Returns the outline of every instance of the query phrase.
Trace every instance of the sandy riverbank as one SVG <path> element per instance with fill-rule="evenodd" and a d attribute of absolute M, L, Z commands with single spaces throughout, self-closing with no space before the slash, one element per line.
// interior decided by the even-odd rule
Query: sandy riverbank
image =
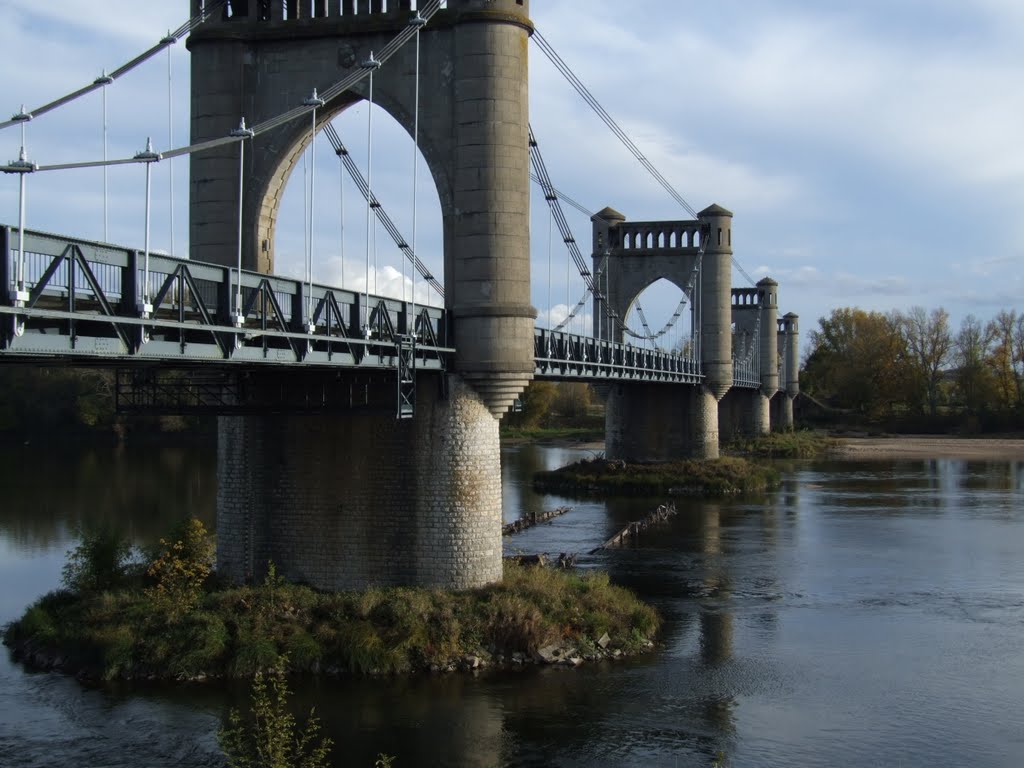
<path fill-rule="evenodd" d="M 1024 438 L 968 438 L 937 435 L 890 435 L 882 437 L 833 437 L 834 445 L 829 451 L 829 457 L 843 460 L 955 458 L 981 460 L 1024 460 Z M 539 442 L 547 445 L 584 450 L 595 454 L 603 454 L 605 447 L 604 441 L 578 441 L 570 439 L 554 439 Z M 510 444 L 531 441 L 524 439 L 512 441 L 502 441 Z"/>
<path fill-rule="evenodd" d="M 836 438 L 836 446 L 830 453 L 834 458 L 849 459 L 888 459 L 911 458 L 916 459 L 943 458 L 1007 460 L 1024 459 L 1024 439 L 959 438 L 944 436 L 895 435 L 886 437 L 846 437 Z"/>

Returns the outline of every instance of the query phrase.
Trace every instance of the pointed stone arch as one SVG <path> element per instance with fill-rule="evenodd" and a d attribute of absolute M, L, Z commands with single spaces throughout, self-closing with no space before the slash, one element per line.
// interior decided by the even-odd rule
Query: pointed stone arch
<path fill-rule="evenodd" d="M 537 314 L 530 303 L 528 104 L 528 38 L 532 30 L 526 0 L 452 0 L 422 29 L 420 147 L 438 193 L 443 222 L 445 301 L 456 350 L 455 369 L 473 384 L 496 416 L 504 412 L 533 375 L 533 321 Z M 313 93 L 341 80 L 387 44 L 409 23 L 408 3 L 389 3 L 387 12 L 372 4 L 368 13 L 291 19 L 253 14 L 211 20 L 192 33 L 192 142 L 226 136 L 244 117 L 251 126 L 295 108 Z M 243 200 L 243 266 L 270 274 L 274 268 L 274 234 L 282 189 L 309 139 L 309 122 L 298 119 L 255 138 L 247 152 Z M 230 145 L 191 157 L 190 248 L 192 259 L 233 265 L 237 246 L 238 146 Z M 374 75 L 374 101 L 412 134 L 416 64 L 414 45 L 405 45 Z M 322 109 L 321 124 L 369 93 L 366 79 Z"/>

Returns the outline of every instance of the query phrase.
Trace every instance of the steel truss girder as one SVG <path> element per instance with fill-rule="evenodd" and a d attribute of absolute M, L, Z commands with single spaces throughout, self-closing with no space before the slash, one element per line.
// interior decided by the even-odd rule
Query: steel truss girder
<path fill-rule="evenodd" d="M 393 415 L 395 411 L 394 392 L 398 371 L 336 371 L 321 369 L 246 369 L 216 366 L 168 367 L 162 365 L 116 369 L 115 403 L 119 412 L 164 415 L 252 415 L 274 413 L 318 413 L 366 410 Z"/>
<path fill-rule="evenodd" d="M 420 306 L 414 319 L 410 303 L 371 296 L 373 333 L 366 335 L 360 325 L 366 297 L 353 292 L 277 277 L 151 254 L 147 273 L 137 252 L 103 244 L 26 231 L 25 260 L 29 300 L 19 303 L 13 300 L 12 228 L 0 226 L 0 355 L 20 358 L 53 357 L 115 360 L 122 364 L 161 361 L 173 364 L 192 361 L 341 368 L 393 369 L 398 366 L 400 338 L 413 334 L 419 337 L 413 348 L 419 370 L 442 370 L 453 350 L 445 345 L 446 323 L 443 309 Z M 235 289 L 242 295 L 241 326 L 232 323 L 232 300 Z M 315 305 L 311 328 L 302 326 L 303 314 L 309 298 Z M 150 297 L 149 284 L 157 288 Z"/>

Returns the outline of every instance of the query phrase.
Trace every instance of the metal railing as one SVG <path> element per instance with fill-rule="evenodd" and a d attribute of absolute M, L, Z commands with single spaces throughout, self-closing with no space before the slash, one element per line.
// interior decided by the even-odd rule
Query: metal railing
<path fill-rule="evenodd" d="M 539 378 L 582 380 L 640 380 L 695 384 L 703 380 L 700 362 L 691 356 L 636 347 L 631 344 L 598 339 L 542 329 L 535 329 L 535 376 Z"/>
<path fill-rule="evenodd" d="M 24 259 L 14 247 L 20 240 L 16 230 L 4 226 L 0 230 L 0 355 L 30 357 L 80 357 L 152 360 L 213 360 L 235 363 L 394 368 L 400 356 L 408 363 L 412 354 L 418 367 L 441 370 L 454 350 L 445 345 L 445 310 L 418 305 L 413 318 L 411 303 L 356 292 L 285 278 L 155 254 L 146 259 L 136 250 L 26 230 Z"/>
<path fill-rule="evenodd" d="M 408 302 L 366 295 L 295 279 L 252 272 L 150 253 L 148 265 L 138 250 L 26 230 L 24 259 L 19 265 L 18 230 L 0 226 L 0 357 L 108 359 L 115 365 L 157 361 L 395 369 L 407 383 L 415 370 L 445 370 L 456 350 L 447 344 L 446 315 L 442 308 L 417 306 L 414 319 Z M 594 381 L 639 380 L 699 385 L 704 379 L 700 361 L 691 355 L 536 328 L 534 346 L 537 378 Z M 735 386 L 761 386 L 755 359 L 735 364 Z M 17 285 L 16 275 L 24 275 L 24 286 Z"/>

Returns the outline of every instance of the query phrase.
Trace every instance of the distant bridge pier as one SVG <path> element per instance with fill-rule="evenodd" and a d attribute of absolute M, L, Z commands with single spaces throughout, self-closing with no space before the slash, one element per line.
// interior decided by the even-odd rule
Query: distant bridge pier
<path fill-rule="evenodd" d="M 799 394 L 799 316 L 793 313 L 788 313 L 778 322 L 777 343 L 780 364 L 779 391 L 772 400 L 772 424 L 775 431 L 791 431 L 795 428 L 794 415 L 794 400 Z"/>
<path fill-rule="evenodd" d="M 748 388 L 733 387 L 722 400 L 719 414 L 721 434 L 727 437 L 756 437 L 769 434 L 772 429 L 771 402 L 779 388 L 778 297 L 778 282 L 766 277 L 751 288 L 732 288 L 733 351 L 735 376 L 745 379 Z"/>
<path fill-rule="evenodd" d="M 663 461 L 684 458 L 706 458 L 718 453 L 718 404 L 712 395 L 700 386 L 684 387 L 648 382 L 632 382 L 611 384 L 606 398 L 605 451 L 608 458 L 642 462 Z"/>
<path fill-rule="evenodd" d="M 741 437 L 755 437 L 765 435 L 771 431 L 770 408 L 770 399 L 759 390 L 734 388 L 727 393 L 718 404 L 718 411 L 717 415 L 720 435 L 724 440 L 728 441 Z"/>
<path fill-rule="evenodd" d="M 234 582 L 263 579 L 270 561 L 285 578 L 324 589 L 359 589 L 375 586 L 419 585 L 461 589 L 479 586 L 502 579 L 501 488 L 498 423 L 477 393 L 455 375 L 447 374 L 448 394 L 442 397 L 437 374 L 422 377 L 416 418 L 396 421 L 390 382 L 379 376 L 351 383 L 361 407 L 339 412 L 220 416 L 218 452 L 219 483 L 217 505 L 218 571 Z M 264 386 L 296 386 L 294 372 L 270 379 Z"/>
<path fill-rule="evenodd" d="M 635 382 L 614 384 L 608 393 L 606 415 L 606 453 L 609 458 L 637 461 L 663 461 L 684 458 L 717 458 L 719 454 L 718 403 L 733 384 L 730 298 L 732 213 L 715 204 L 701 212 L 697 221 L 628 222 L 622 214 L 608 207 L 593 217 L 593 263 L 602 296 L 594 302 L 594 335 L 600 338 L 626 341 L 624 327 L 608 317 L 623 319 L 643 290 L 661 278 L 673 283 L 688 296 L 694 325 L 699 325 L 701 362 L 705 383 L 690 387 L 676 387 L 665 384 Z M 699 287 L 694 281 L 696 273 L 700 276 Z"/>

